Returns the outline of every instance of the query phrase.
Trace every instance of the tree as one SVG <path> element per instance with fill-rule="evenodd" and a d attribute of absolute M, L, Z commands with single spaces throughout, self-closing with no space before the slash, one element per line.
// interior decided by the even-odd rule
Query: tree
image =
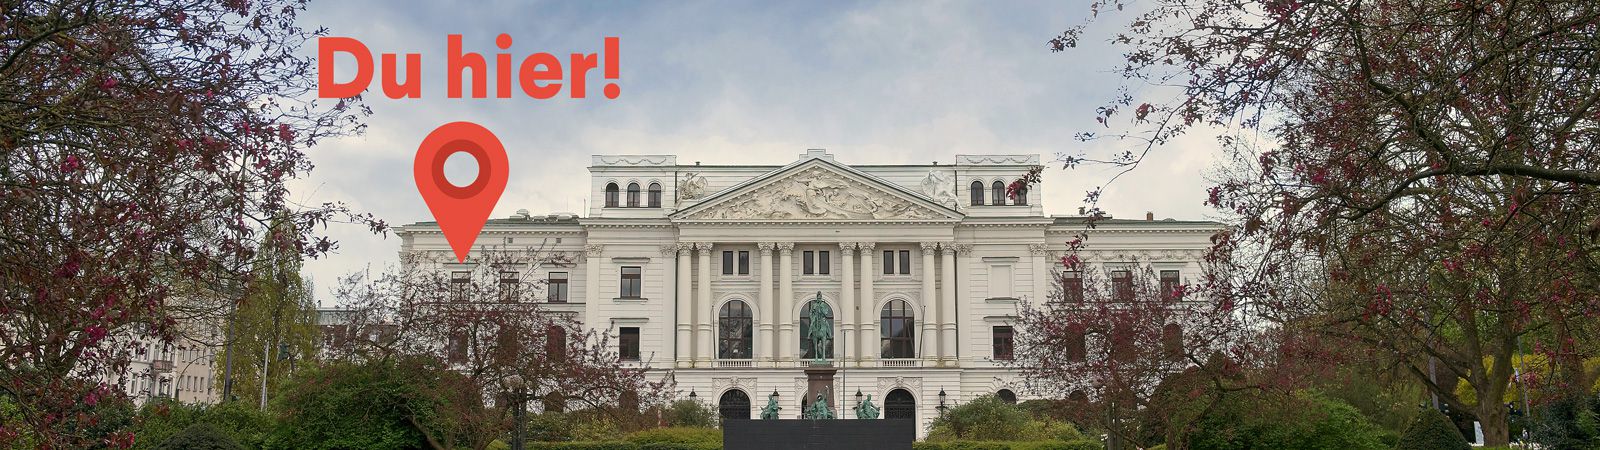
<path fill-rule="evenodd" d="M 258 251 L 246 289 L 248 294 L 228 317 L 231 342 L 220 343 L 223 347 L 216 360 L 222 363 L 212 365 L 218 384 L 232 383 L 230 402 L 236 400 L 251 405 L 266 404 L 262 398 L 263 374 L 266 378 L 266 392 L 270 397 L 289 376 L 292 369 L 305 362 L 300 360 L 316 356 L 317 337 L 316 304 L 310 284 L 303 282 L 300 275 L 301 259 L 298 254 L 287 254 L 268 246 Z M 277 222 L 274 227 L 290 226 Z"/>
<path fill-rule="evenodd" d="M 1233 359 L 1251 359 L 1258 347 L 1237 344 L 1255 335 L 1233 315 L 1197 300 L 1184 284 L 1162 283 L 1151 267 L 1134 260 L 1109 273 L 1083 263 L 1075 253 L 1085 241 L 1073 240 L 1072 251 L 1061 262 L 1068 270 L 1059 275 L 1047 303 L 1023 305 L 1018 318 L 1015 357 L 1009 364 L 1017 368 L 1030 389 L 1049 398 L 1064 399 L 1074 403 L 1072 420 L 1106 430 L 1116 441 L 1141 442 L 1141 428 L 1161 427 L 1168 431 L 1167 442 L 1180 442 L 1190 426 L 1180 410 L 1193 404 L 1197 395 L 1215 403 L 1230 392 L 1263 388 L 1257 379 L 1244 376 L 1244 368 Z M 1177 399 L 1159 395 L 1164 386 L 1174 383 L 1186 383 Z M 1167 424 L 1139 423 L 1141 416 L 1155 418 Z M 1199 413 L 1191 413 L 1186 419 L 1197 420 Z"/>
<path fill-rule="evenodd" d="M 1512 373 L 1511 356 L 1524 351 L 1550 354 L 1563 374 L 1549 385 L 1554 391 L 1589 385 L 1595 374 L 1580 363 L 1594 352 L 1595 313 L 1600 311 L 1600 197 L 1600 141 L 1600 59 L 1595 58 L 1594 28 L 1600 25 L 1600 4 L 1577 0 L 1535 2 L 1299 1 L 1178 0 L 1139 10 L 1113 41 L 1126 48 L 1123 76 L 1158 86 L 1135 96 L 1126 92 L 1098 111 L 1099 123 L 1109 126 L 1115 113 L 1131 108 L 1132 128 L 1105 136 L 1137 141 L 1139 146 L 1110 158 L 1064 157 L 1065 165 L 1104 162 L 1131 169 L 1162 144 L 1199 126 L 1231 127 L 1239 133 L 1221 139 L 1229 154 L 1206 197 L 1234 227 L 1219 236 L 1209 260 L 1215 264 L 1202 288 L 1213 301 L 1284 329 L 1323 333 L 1325 337 L 1379 351 L 1456 410 L 1469 411 L 1483 423 L 1488 446 L 1508 443 L 1507 408 L 1497 400 L 1467 403 L 1452 393 L 1456 377 L 1468 381 L 1479 399 L 1501 399 Z M 1084 28 L 1079 25 L 1049 41 L 1053 51 L 1076 46 Z M 1122 0 L 1094 1 L 1095 13 L 1124 9 Z"/>
<path fill-rule="evenodd" d="M 453 424 L 437 434 L 427 434 L 430 443 L 459 442 L 472 448 L 481 448 L 516 424 L 512 416 L 535 399 L 548 411 L 563 411 L 570 403 L 600 408 L 612 407 L 637 413 L 641 405 L 657 404 L 667 393 L 666 383 L 647 380 L 644 365 L 625 364 L 604 334 L 582 328 L 573 315 L 553 310 L 533 276 L 542 266 L 571 264 L 572 255 L 546 251 L 540 246 L 523 250 L 487 249 L 474 255 L 475 263 L 465 268 L 439 260 L 441 255 L 422 252 L 403 255 L 400 267 L 369 280 L 359 273 L 346 279 L 336 292 L 342 304 L 350 307 L 348 327 L 359 330 L 384 330 L 376 333 L 361 333 L 348 347 L 333 350 L 354 360 L 378 361 L 400 357 L 414 357 L 434 361 L 462 375 L 460 391 L 479 393 L 496 401 L 492 408 L 466 401 L 450 403 Z"/>
<path fill-rule="evenodd" d="M 5 3 L 0 6 L 0 207 L 0 316 L 0 395 L 19 405 L 21 431 L 0 436 L 32 435 L 51 447 L 124 446 L 132 439 L 124 430 L 72 426 L 72 420 L 92 420 L 98 412 L 79 409 L 121 392 L 98 381 L 126 371 L 131 346 L 145 336 L 171 341 L 176 321 L 167 307 L 178 286 L 198 285 L 219 297 L 234 299 L 244 266 L 263 241 L 311 257 L 332 249 L 334 243 L 311 232 L 331 220 L 357 219 L 380 231 L 385 225 L 366 216 L 354 217 L 336 203 L 303 207 L 288 202 L 286 183 L 312 170 L 303 150 L 326 138 L 358 131 L 365 111 L 356 99 L 329 105 L 312 100 L 314 64 L 300 46 L 320 32 L 300 29 L 294 20 L 304 1 L 55 0 Z M 298 224 L 295 234 L 269 235 L 262 232 L 275 218 Z"/>

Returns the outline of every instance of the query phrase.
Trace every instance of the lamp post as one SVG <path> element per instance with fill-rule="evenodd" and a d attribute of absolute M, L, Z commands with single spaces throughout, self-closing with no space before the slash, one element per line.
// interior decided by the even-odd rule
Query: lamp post
<path fill-rule="evenodd" d="M 506 394 L 514 410 L 513 415 L 515 423 L 511 446 L 511 450 L 524 450 L 524 436 L 525 422 L 524 417 L 527 399 L 526 388 L 520 377 L 513 374 L 507 381 L 511 391 Z"/>
<path fill-rule="evenodd" d="M 937 395 L 939 403 L 937 407 L 938 413 L 942 418 L 949 408 L 946 404 L 947 395 L 944 389 L 942 387 Z"/>

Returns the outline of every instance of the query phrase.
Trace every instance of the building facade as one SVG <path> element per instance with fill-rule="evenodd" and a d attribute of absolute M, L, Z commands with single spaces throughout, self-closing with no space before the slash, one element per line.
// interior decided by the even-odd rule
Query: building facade
<path fill-rule="evenodd" d="M 590 170 L 590 206 L 586 214 L 519 215 L 489 220 L 477 241 L 478 247 L 536 247 L 577 256 L 568 267 L 540 267 L 550 308 L 578 315 L 585 326 L 606 332 L 623 357 L 654 369 L 673 371 L 680 397 L 692 395 L 730 417 L 754 417 L 769 395 L 778 393 L 783 417 L 798 417 L 807 382 L 801 368 L 820 355 L 841 368 L 835 381 L 835 409 L 847 417 L 858 392 L 872 397 L 888 417 L 913 417 L 924 427 L 945 406 L 992 394 L 1011 399 L 1024 396 L 1014 372 L 1005 368 L 1019 302 L 1043 301 L 1052 290 L 1068 238 L 1086 230 L 1082 216 L 1047 216 L 1036 189 L 1011 198 L 1006 187 L 1039 163 L 1039 155 L 957 155 L 954 164 L 848 166 L 822 150 L 811 150 L 784 166 L 680 164 L 672 155 L 595 156 Z M 1135 260 L 1186 280 L 1198 277 L 1200 255 L 1219 225 L 1211 222 L 1115 219 L 1098 223 L 1086 261 L 1111 267 Z M 402 251 L 450 253 L 449 245 L 434 222 L 401 226 Z M 806 337 L 813 310 L 823 307 L 834 323 L 833 349 L 816 349 Z"/>

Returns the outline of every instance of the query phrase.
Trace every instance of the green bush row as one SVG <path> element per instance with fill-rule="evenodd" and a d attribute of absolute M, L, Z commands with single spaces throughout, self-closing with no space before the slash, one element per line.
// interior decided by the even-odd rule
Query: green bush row
<path fill-rule="evenodd" d="M 934 442 L 918 442 L 913 444 L 913 450 L 1104 450 L 1103 444 L 1097 441 L 1088 439 L 1080 439 L 1069 441 L 1028 441 L 1016 442 L 994 441 L 956 441 Z"/>
<path fill-rule="evenodd" d="M 720 450 L 723 446 L 719 443 L 699 443 L 695 444 L 687 443 L 653 442 L 643 444 L 627 441 L 582 441 L 578 442 L 535 442 L 529 443 L 524 447 L 529 450 Z"/>

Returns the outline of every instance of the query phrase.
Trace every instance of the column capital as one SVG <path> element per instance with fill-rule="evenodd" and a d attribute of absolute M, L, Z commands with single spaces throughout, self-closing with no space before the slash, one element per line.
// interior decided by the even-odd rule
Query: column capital
<path fill-rule="evenodd" d="M 660 251 L 663 256 L 671 256 L 685 252 L 684 244 L 680 243 L 662 244 Z"/>
<path fill-rule="evenodd" d="M 852 253 L 855 249 L 857 247 L 857 243 L 851 242 L 841 242 L 838 244 L 843 254 L 847 255 Z"/>
<path fill-rule="evenodd" d="M 794 242 L 776 242 L 775 245 L 782 255 L 791 255 L 794 248 Z"/>
<path fill-rule="evenodd" d="M 966 256 L 970 254 L 973 248 L 973 244 L 954 244 L 948 243 L 944 246 L 950 251 L 954 251 L 958 256 Z"/>
<path fill-rule="evenodd" d="M 775 244 L 771 242 L 760 242 L 756 244 L 762 255 L 770 255 L 775 248 Z"/>
<path fill-rule="evenodd" d="M 713 244 L 709 242 L 696 242 L 691 244 L 695 250 L 702 252 L 706 252 L 712 249 Z"/>
<path fill-rule="evenodd" d="M 1049 250 L 1049 244 L 1045 243 L 1033 243 L 1028 245 L 1029 250 L 1031 254 L 1038 256 L 1039 255 L 1047 255 Z"/>
<path fill-rule="evenodd" d="M 587 256 L 593 257 L 597 257 L 602 255 L 604 249 L 604 245 L 600 244 L 586 244 L 584 247 Z"/>
<path fill-rule="evenodd" d="M 938 248 L 940 242 L 930 241 L 925 241 L 920 243 L 922 250 L 927 251 L 932 251 Z"/>
<path fill-rule="evenodd" d="M 872 251 L 875 247 L 875 242 L 861 242 L 857 244 L 861 251 L 866 252 Z"/>

